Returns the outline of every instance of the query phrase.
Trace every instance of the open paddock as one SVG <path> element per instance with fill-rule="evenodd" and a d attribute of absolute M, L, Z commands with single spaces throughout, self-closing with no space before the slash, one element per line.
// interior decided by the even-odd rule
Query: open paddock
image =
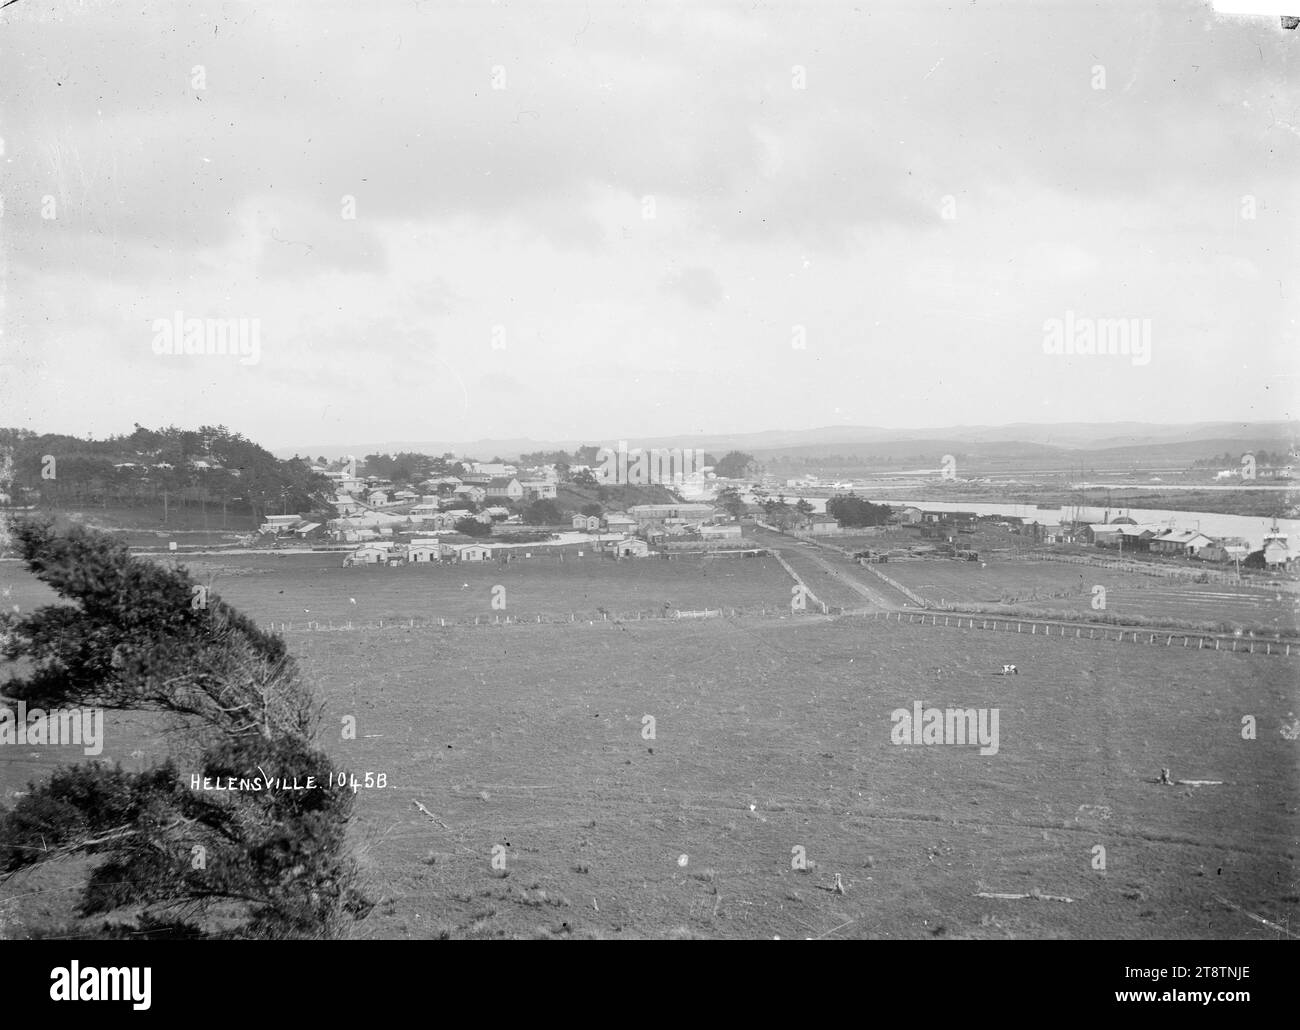
<path fill-rule="evenodd" d="M 423 635 L 395 629 L 348 640 L 324 635 L 294 642 L 328 702 L 327 726 L 356 714 L 360 737 L 334 747 L 350 767 L 388 771 L 392 790 L 363 793 L 357 829 L 372 876 L 387 898 L 362 930 L 367 936 L 522 936 L 1175 937 L 1276 937 L 1214 895 L 1283 926 L 1295 917 L 1296 756 L 1280 729 L 1294 720 L 1296 688 L 1289 664 L 1241 655 L 1191 655 L 1139 647 L 1120 652 L 1081 641 L 936 631 L 852 617 L 838 620 L 722 620 L 516 629 L 490 638 L 469 628 Z M 918 700 L 938 706 L 999 708 L 999 752 L 983 757 L 975 747 L 892 745 L 891 712 Z M 1076 904 L 993 901 L 975 894 L 1037 890 L 1076 898 Z M 1152 782 L 1165 766 L 1177 777 L 1224 780 L 1223 787 L 1164 787 Z M 1240 712 L 1258 712 L 1259 739 L 1246 745 L 1240 738 Z M 507 876 L 490 869 L 492 845 L 506 847 Z M 796 846 L 814 863 L 806 872 L 791 868 Z M 1105 874 L 1091 867 L 1097 844 L 1107 849 Z M 653 740 L 641 735 L 646 714 L 656 718 Z M 1019 666 L 1017 678 L 996 675 L 1005 661 Z M 848 893 L 828 892 L 838 872 Z M 414 809 L 418 799 L 439 822 Z"/>
<path fill-rule="evenodd" d="M 1063 612 L 1094 612 L 1094 587 L 1103 586 L 1106 614 L 1181 621 L 1228 623 L 1278 630 L 1297 627 L 1297 598 L 1292 594 L 1254 585 L 1232 586 L 1148 576 L 1137 573 L 1064 563 L 1004 561 L 966 562 L 949 559 L 889 562 L 880 569 L 931 603 L 959 606 L 963 603 L 1018 605 Z"/>
<path fill-rule="evenodd" d="M 540 615 L 550 616 L 607 611 L 789 608 L 793 581 L 773 557 L 694 556 L 671 559 L 544 559 L 343 568 L 340 553 L 312 552 L 299 555 L 237 555 L 181 560 L 199 583 L 210 583 L 215 594 L 263 623 L 362 622 Z M 5 609 L 56 602 L 56 596 L 15 562 L 0 563 L 0 594 L 7 587 L 11 594 L 2 598 Z M 493 596 L 503 597 L 505 608 L 493 608 Z"/>
<path fill-rule="evenodd" d="M 1283 937 L 1297 916 L 1296 785 L 1297 686 L 1291 664 L 1267 657 L 927 627 L 878 619 L 806 617 L 514 626 L 503 632 L 459 628 L 289 635 L 290 645 L 326 707 L 321 742 L 342 769 L 385 776 L 386 787 L 360 788 L 352 835 L 378 905 L 356 932 L 363 937 L 753 937 L 1258 939 Z M 393 584 L 467 581 L 482 592 L 499 576 L 526 592 L 530 566 L 414 568 L 321 571 L 263 558 L 273 567 L 220 581 L 226 596 L 263 621 L 288 607 L 278 591 L 333 590 L 336 575 L 357 600 L 407 618 L 421 615 L 425 593 L 399 594 Z M 893 744 L 891 714 L 914 704 L 999 711 L 997 753 L 981 756 L 977 744 Z M 642 576 L 649 592 L 711 579 L 716 569 L 669 562 L 610 562 L 541 577 L 549 596 L 606 589 L 605 576 Z M 41 891 L 71 874 L 57 866 L 0 888 L 0 910 L 18 927 L 70 918 L 71 893 Z M 104 759 L 135 767 L 161 758 L 165 743 L 148 721 L 110 713 Z M 81 752 L 11 746 L 0 764 L 0 798 Z M 726 561 L 725 569 L 778 587 L 788 597 L 788 578 L 753 562 Z M 1154 782 L 1163 767 L 1177 779 L 1222 780 L 1222 786 L 1166 786 Z M 1075 899 L 1072 903 L 978 897 L 1033 892 Z M 1258 740 L 1241 739 L 1241 714 L 1255 714 Z M 627 584 L 610 579 L 611 599 L 627 604 Z M 346 716 L 356 718 L 356 739 L 341 739 Z M 506 869 L 490 864 L 499 845 Z"/>

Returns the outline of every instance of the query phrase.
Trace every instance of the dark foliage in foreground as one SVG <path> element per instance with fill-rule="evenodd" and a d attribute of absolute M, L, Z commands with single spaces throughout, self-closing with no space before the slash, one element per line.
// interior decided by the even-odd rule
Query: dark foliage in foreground
<path fill-rule="evenodd" d="M 201 588 L 183 569 L 169 569 L 135 558 L 105 535 L 77 527 L 59 535 L 45 521 L 25 520 L 12 525 L 15 542 L 28 568 L 72 604 L 48 606 L 22 617 L 3 615 L 3 657 L 29 661 L 32 671 L 3 685 L 4 697 L 47 709 L 76 707 L 161 712 L 173 718 L 172 759 L 134 774 L 96 762 L 62 768 L 0 815 L 0 878 L 48 861 L 80 855 L 97 858 L 80 899 L 80 915 L 116 915 L 103 931 L 110 936 L 211 936 L 284 937 L 331 936 L 368 910 L 344 839 L 354 797 L 350 791 L 327 787 L 331 762 L 311 741 L 321 713 L 281 640 Z M 250 779 L 249 790 L 208 792 L 191 789 L 192 776 Z M 287 791 L 268 786 L 268 779 L 304 782 L 315 776 L 318 790 Z"/>

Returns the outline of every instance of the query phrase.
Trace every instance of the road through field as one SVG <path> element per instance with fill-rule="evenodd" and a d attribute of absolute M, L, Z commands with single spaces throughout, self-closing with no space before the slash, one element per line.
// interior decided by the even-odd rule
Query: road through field
<path fill-rule="evenodd" d="M 832 550 L 820 548 L 814 544 L 755 527 L 753 534 L 763 545 L 780 552 L 782 556 L 801 577 L 816 596 L 828 605 L 865 611 L 894 611 L 907 606 L 906 598 L 874 578 L 869 582 L 859 574 L 859 567 L 850 559 Z"/>

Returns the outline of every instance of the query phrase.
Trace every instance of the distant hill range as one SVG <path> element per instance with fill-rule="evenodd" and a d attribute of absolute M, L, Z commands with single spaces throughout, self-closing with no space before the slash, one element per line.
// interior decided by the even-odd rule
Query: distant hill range
<path fill-rule="evenodd" d="M 683 435 L 679 437 L 618 437 L 574 440 L 490 439 L 466 441 L 385 441 L 365 443 L 313 444 L 275 450 L 277 457 L 363 455 L 377 453 L 416 452 L 437 455 L 449 452 L 482 460 L 498 456 L 511 461 L 523 453 L 574 449 L 582 445 L 615 446 L 624 438 L 632 448 L 701 448 L 718 458 L 732 450 L 747 452 L 763 462 L 783 458 L 806 461 L 823 455 L 843 460 L 924 458 L 950 453 L 993 462 L 1022 462 L 1038 459 L 1053 463 L 1187 461 L 1228 452 L 1259 450 L 1288 453 L 1300 440 L 1300 421 L 1269 422 L 1208 422 L 1168 425 L 1135 422 L 1038 424 L 1020 423 L 1002 426 L 955 426 L 925 429 L 893 429 L 863 426 L 835 426 L 803 430 L 772 430 L 752 433 Z"/>

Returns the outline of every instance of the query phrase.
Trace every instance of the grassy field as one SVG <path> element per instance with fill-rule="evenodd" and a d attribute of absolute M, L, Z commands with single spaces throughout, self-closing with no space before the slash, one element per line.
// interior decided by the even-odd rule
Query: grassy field
<path fill-rule="evenodd" d="M 349 771 L 386 774 L 387 788 L 361 789 L 353 835 L 378 905 L 357 933 L 367 937 L 953 937 L 1263 938 L 1279 936 L 1230 905 L 1295 930 L 1300 773 L 1293 740 L 1297 708 L 1295 664 L 1279 659 L 913 626 L 855 617 L 801 617 L 288 633 L 287 639 L 326 703 L 324 747 Z M 516 564 L 480 569 L 318 569 L 262 558 L 219 584 L 224 595 L 261 620 L 279 619 L 292 608 L 334 604 L 413 616 L 433 589 L 440 604 L 468 580 L 485 611 L 491 582 L 539 599 L 602 598 L 629 608 L 632 596 L 703 604 L 789 591 L 774 562 L 725 561 Z M 890 713 L 916 702 L 999 709 L 999 751 L 982 757 L 975 747 L 892 745 Z M 69 893 L 29 894 L 69 874 L 67 868 L 17 880 L 0 890 L 0 908 L 18 926 L 59 919 Z M 137 719 L 113 718 L 105 757 L 147 764 L 162 745 Z M 59 755 L 9 747 L 0 756 L 0 797 L 47 770 Z M 979 898 L 979 892 L 1031 893 L 1073 897 L 1074 903 Z M 1177 778 L 1223 780 L 1223 786 L 1159 786 L 1153 781 L 1163 766 Z M 37 604 L 36 588 L 16 583 L 6 563 L 0 582 Z M 357 740 L 329 739 L 349 714 L 358 718 Z M 1258 740 L 1240 739 L 1241 714 L 1257 715 Z M 808 869 L 791 868 L 794 848 L 805 849 Z M 1019 665 L 1017 678 L 993 674 L 1007 661 Z M 1092 868 L 1097 845 L 1105 847 L 1106 870 Z M 500 846 L 506 869 L 492 869 L 493 848 Z M 642 736 L 647 714 L 655 719 L 653 739 Z"/>
<path fill-rule="evenodd" d="M 342 568 L 339 553 L 192 561 L 186 564 L 201 582 L 212 578 L 216 591 L 230 603 L 275 621 L 338 620 L 370 621 L 508 614 L 514 616 L 675 609 L 698 610 L 706 607 L 775 608 L 789 604 L 790 579 L 774 559 L 763 557 L 617 561 L 591 557 L 576 559 L 533 558 L 503 564 L 496 562 Z M 505 609 L 492 608 L 493 588 L 502 586 Z"/>
<path fill-rule="evenodd" d="M 930 602 L 957 605 L 964 603 L 1028 605 L 1035 608 L 1091 612 L 1095 586 L 1105 588 L 1105 612 L 1118 616 L 1139 616 L 1144 618 L 1220 622 L 1274 629 L 1294 628 L 1297 623 L 1297 595 L 1257 586 L 1206 584 L 1063 563 L 989 560 L 983 569 L 980 563 L 949 560 L 892 561 L 880 569 Z"/>
<path fill-rule="evenodd" d="M 342 568 L 342 553 L 315 552 L 298 555 L 234 555 L 181 561 L 198 583 L 206 583 L 228 602 L 266 622 L 293 624 L 453 619 L 477 615 L 514 617 L 671 610 L 789 608 L 791 579 L 773 558 L 690 557 L 670 560 L 542 559 L 496 562 Z M 23 609 L 55 600 L 54 595 L 13 561 L 0 563 L 0 598 L 7 609 L 18 603 Z M 493 608 L 493 587 L 504 587 L 505 609 Z"/>

